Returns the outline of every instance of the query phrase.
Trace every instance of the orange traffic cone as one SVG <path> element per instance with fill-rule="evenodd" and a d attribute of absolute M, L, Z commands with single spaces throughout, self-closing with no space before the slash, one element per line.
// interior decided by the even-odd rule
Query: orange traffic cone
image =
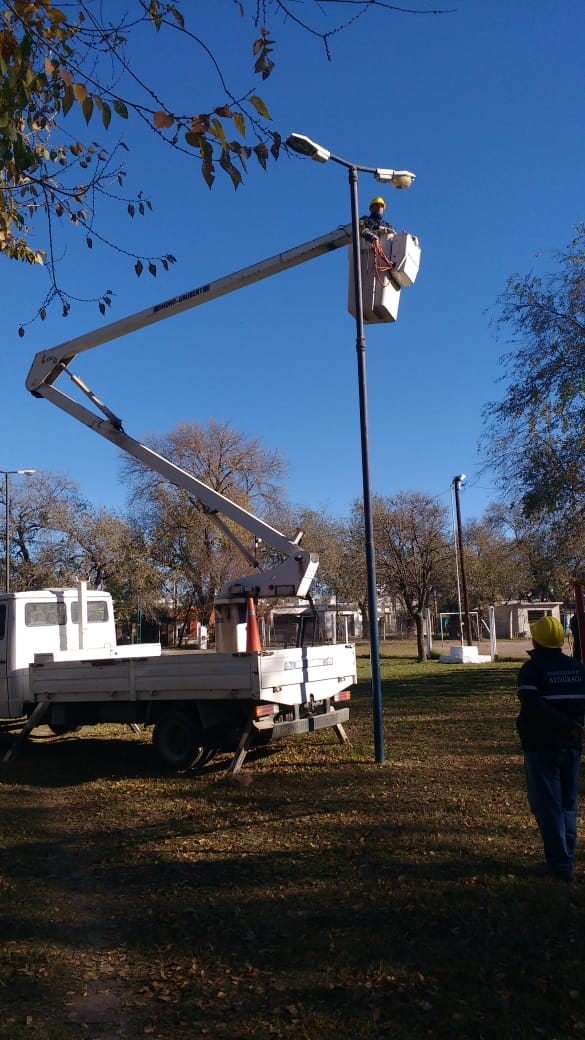
<path fill-rule="evenodd" d="M 255 606 L 253 597 L 247 597 L 247 615 L 246 619 L 247 627 L 247 635 L 246 652 L 251 652 L 260 653 L 262 649 L 257 621 Z"/>

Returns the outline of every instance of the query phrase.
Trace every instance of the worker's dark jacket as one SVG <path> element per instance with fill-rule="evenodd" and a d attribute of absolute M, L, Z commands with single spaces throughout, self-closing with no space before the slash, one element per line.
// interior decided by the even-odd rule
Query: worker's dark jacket
<path fill-rule="evenodd" d="M 542 751 L 566 748 L 580 748 L 582 744 L 581 736 L 576 732 L 575 722 L 583 725 L 585 713 L 585 669 L 581 663 L 566 655 L 559 649 L 550 649 L 538 646 L 529 652 L 530 660 L 523 665 L 518 674 L 518 694 L 521 704 L 520 712 L 516 724 L 523 749 L 529 751 Z"/>
<path fill-rule="evenodd" d="M 379 240 L 378 239 L 380 233 L 391 233 L 395 234 L 395 229 L 381 218 L 377 218 L 369 216 L 362 216 L 359 221 L 360 229 L 360 233 L 362 237 L 369 241 Z"/>

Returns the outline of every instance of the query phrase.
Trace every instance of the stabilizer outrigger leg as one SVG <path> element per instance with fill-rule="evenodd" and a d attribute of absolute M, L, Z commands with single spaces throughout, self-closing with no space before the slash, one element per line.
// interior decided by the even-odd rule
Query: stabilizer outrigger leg
<path fill-rule="evenodd" d="M 2 759 L 2 764 L 7 765 L 14 761 L 18 755 L 24 742 L 31 731 L 40 724 L 49 707 L 49 701 L 42 701 L 36 706 L 23 728 L 13 742 L 11 746 Z"/>
<path fill-rule="evenodd" d="M 227 771 L 228 777 L 230 778 L 238 774 L 242 767 L 251 744 L 254 731 L 254 712 L 253 708 L 245 725 L 236 751 L 231 761 Z"/>

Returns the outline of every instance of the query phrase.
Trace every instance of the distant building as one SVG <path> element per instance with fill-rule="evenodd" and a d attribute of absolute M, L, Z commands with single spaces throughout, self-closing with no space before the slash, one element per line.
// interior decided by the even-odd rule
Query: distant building
<path fill-rule="evenodd" d="M 545 616 L 551 616 L 561 621 L 560 609 L 563 603 L 555 601 L 512 601 L 502 604 L 495 604 L 494 609 L 496 632 L 496 637 L 504 639 L 530 638 L 530 624 Z"/>

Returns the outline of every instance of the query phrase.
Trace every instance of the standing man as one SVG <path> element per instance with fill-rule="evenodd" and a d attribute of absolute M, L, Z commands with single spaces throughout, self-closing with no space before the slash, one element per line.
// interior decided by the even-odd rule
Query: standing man
<path fill-rule="evenodd" d="M 541 834 L 546 862 L 545 871 L 548 875 L 566 881 L 574 881 L 574 869 L 579 778 L 585 711 L 585 669 L 582 664 L 561 651 L 566 636 L 561 623 L 551 616 L 545 616 L 530 626 L 534 649 L 529 652 L 530 660 L 523 665 L 518 674 L 518 695 L 521 707 L 517 720 L 517 727 L 523 749 L 528 800 Z"/>

